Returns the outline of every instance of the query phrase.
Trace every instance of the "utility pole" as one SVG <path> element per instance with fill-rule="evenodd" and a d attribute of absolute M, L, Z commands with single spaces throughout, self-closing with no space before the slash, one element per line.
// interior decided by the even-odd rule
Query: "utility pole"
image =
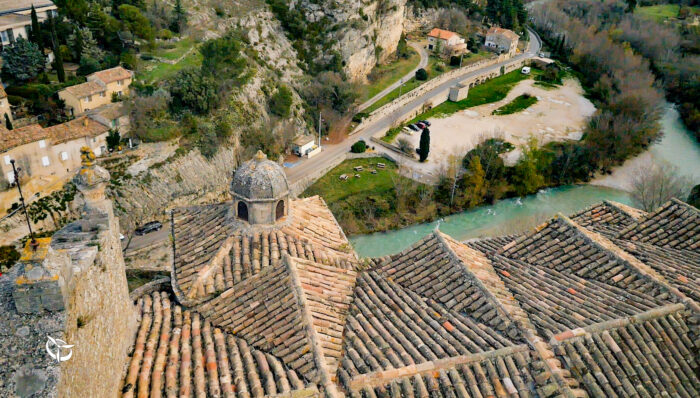
<path fill-rule="evenodd" d="M 400 90 L 399 97 L 401 97 L 402 93 L 402 88 L 404 83 L 403 78 L 400 81 Z"/>
<path fill-rule="evenodd" d="M 321 138 L 322 140 L 321 131 L 322 116 L 320 108 L 319 110 L 319 121 L 318 126 L 319 144 L 318 143 L 320 149 L 321 147 Z"/>
<path fill-rule="evenodd" d="M 459 68 L 463 67 L 462 66 L 462 62 L 464 53 L 463 55 L 463 52 L 460 56 L 460 61 Z"/>
<path fill-rule="evenodd" d="M 20 200 L 25 216 L 29 231 L 31 241 L 30 246 L 35 249 L 38 245 L 34 237 L 30 221 L 26 207 L 23 195 L 20 184 L 19 174 L 18 172 L 22 169 L 17 169 L 15 166 L 15 160 L 13 159 L 10 161 L 13 169 L 14 181 L 13 183 L 16 184 L 19 194 Z"/>

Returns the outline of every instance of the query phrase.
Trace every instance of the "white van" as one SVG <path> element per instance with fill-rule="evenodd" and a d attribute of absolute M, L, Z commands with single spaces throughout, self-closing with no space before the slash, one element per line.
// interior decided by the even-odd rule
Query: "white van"
<path fill-rule="evenodd" d="M 521 69 L 521 73 L 524 74 L 530 74 L 531 68 L 527 66 L 525 66 Z"/>

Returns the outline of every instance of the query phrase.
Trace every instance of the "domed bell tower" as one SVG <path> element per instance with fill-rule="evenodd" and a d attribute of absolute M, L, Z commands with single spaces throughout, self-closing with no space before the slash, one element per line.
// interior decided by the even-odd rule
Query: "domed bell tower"
<path fill-rule="evenodd" d="M 254 158 L 246 162 L 235 171 L 230 191 L 233 197 L 234 214 L 239 221 L 246 222 L 251 225 L 274 225 L 284 221 L 289 213 L 289 185 L 283 168 L 278 164 L 269 160 L 262 151 L 258 151 Z"/>

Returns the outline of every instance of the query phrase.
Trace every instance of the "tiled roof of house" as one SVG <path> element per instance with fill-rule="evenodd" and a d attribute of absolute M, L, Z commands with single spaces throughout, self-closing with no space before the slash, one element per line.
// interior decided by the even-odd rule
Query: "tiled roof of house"
<path fill-rule="evenodd" d="M 654 212 L 650 213 L 638 222 L 622 231 L 619 236 L 621 239 L 644 243 L 648 243 L 656 246 L 690 250 L 700 252 L 700 211 L 692 206 L 677 199 L 672 199 Z"/>
<path fill-rule="evenodd" d="M 105 84 L 111 83 L 116 81 L 121 80 L 127 79 L 132 77 L 132 72 L 120 66 L 115 67 L 95 72 L 88 76 L 90 78 L 97 78 Z"/>
<path fill-rule="evenodd" d="M 138 299 L 136 305 L 139 312 L 139 326 L 124 382 L 123 397 L 172 396 L 222 396 L 226 397 L 243 396 L 259 397 L 294 392 L 301 396 L 311 396 L 316 394 L 315 387 L 304 382 L 302 378 L 275 356 L 252 347 L 243 339 L 212 325 L 211 321 L 194 311 L 184 309 L 171 300 L 166 292 L 156 292 Z"/>
<path fill-rule="evenodd" d="M 617 236 L 623 229 L 633 224 L 647 213 L 622 204 L 610 201 L 603 201 L 571 216 L 571 219 L 579 225 L 609 237 Z"/>
<path fill-rule="evenodd" d="M 437 28 L 433 28 L 429 33 L 428 36 L 437 38 L 447 40 L 455 36 L 458 36 L 458 34 L 454 32 Z"/>
<path fill-rule="evenodd" d="M 316 197 L 292 201 L 293 215 L 290 225 L 274 231 L 260 231 L 250 234 L 237 232 L 237 224 L 227 219 L 231 204 L 227 203 L 175 209 L 172 213 L 172 221 L 174 240 L 174 266 L 172 274 L 176 294 L 181 301 L 192 303 L 206 298 L 218 291 L 222 291 L 270 266 L 279 264 L 284 253 L 297 257 L 345 269 L 354 269 L 357 262 L 344 235 L 325 206 L 321 207 Z"/>
<path fill-rule="evenodd" d="M 11 130 L 0 128 L 0 152 L 6 151 L 18 146 L 24 145 L 44 139 L 49 141 L 52 145 L 65 142 L 84 137 L 93 137 L 104 133 L 108 131 L 108 127 L 88 117 L 83 116 L 62 124 L 51 126 L 43 129 L 39 124 L 34 124 Z"/>
<path fill-rule="evenodd" d="M 290 223 L 255 233 L 227 220 L 230 203 L 174 210 L 175 247 L 174 288 L 182 305 L 182 292 L 204 290 L 205 295 L 179 309 L 180 315 L 167 315 L 160 308 L 166 308 L 164 292 L 156 293 L 151 316 L 145 311 L 125 382 L 128 397 L 156 392 L 203 396 L 269 396 L 273 395 L 374 397 L 378 396 L 565 397 L 663 396 L 692 397 L 700 395 L 700 311 L 698 289 L 699 254 L 680 245 L 674 233 L 694 240 L 693 222 L 697 210 L 675 203 L 649 215 L 611 202 L 598 204 L 569 218 L 559 215 L 524 236 L 474 240 L 465 245 L 437 231 L 398 254 L 366 262 L 367 271 L 344 246 L 347 241 L 323 201 L 317 198 L 292 201 Z M 650 229 L 648 220 L 662 215 L 672 230 L 650 232 L 660 239 L 642 239 Z"/>
<path fill-rule="evenodd" d="M 83 98 L 91 95 L 95 95 L 105 91 L 106 87 L 97 82 L 93 81 L 88 81 L 83 83 L 67 87 L 60 91 L 64 91 L 78 98 Z"/>
<path fill-rule="evenodd" d="M 515 40 L 519 39 L 519 37 L 516 33 L 511 30 L 498 27 L 492 27 L 487 31 L 487 35 L 490 35 L 495 34 L 503 36 L 511 40 Z"/>

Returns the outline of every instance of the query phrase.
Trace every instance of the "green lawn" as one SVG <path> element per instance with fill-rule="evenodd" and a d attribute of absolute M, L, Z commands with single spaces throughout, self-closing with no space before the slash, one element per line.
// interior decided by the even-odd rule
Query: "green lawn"
<path fill-rule="evenodd" d="M 492 112 L 495 115 L 506 115 L 515 113 L 523 110 L 533 105 L 538 101 L 537 97 L 527 94 L 522 94 L 517 97 L 507 104 L 502 106 Z"/>
<path fill-rule="evenodd" d="M 505 98 L 510 90 L 518 83 L 532 77 L 529 75 L 524 75 L 518 69 L 501 76 L 497 77 L 470 89 L 467 98 L 458 102 L 447 101 L 415 117 L 408 123 L 413 123 L 419 120 L 424 120 L 433 117 L 445 117 L 464 109 L 490 103 L 499 101 Z"/>
<path fill-rule="evenodd" d="M 153 52 L 153 55 L 159 57 L 164 58 L 170 60 L 175 60 L 183 55 L 191 48 L 195 45 L 194 40 L 190 36 L 179 41 L 174 43 L 172 48 L 166 48 L 162 47 Z"/>
<path fill-rule="evenodd" d="M 178 63 L 174 64 L 162 63 L 155 61 L 142 62 L 142 66 L 151 65 L 156 65 L 153 69 L 137 73 L 137 79 L 141 79 L 149 83 L 164 80 L 174 75 L 181 70 L 188 67 L 197 67 L 201 65 L 202 57 L 200 53 L 196 50 L 192 52 Z"/>
<path fill-rule="evenodd" d="M 658 22 L 662 22 L 666 19 L 671 18 L 676 18 L 680 9 L 680 5 L 676 4 L 665 4 L 659 5 L 637 7 L 634 12 L 645 17 L 656 20 Z"/>
<path fill-rule="evenodd" d="M 374 158 L 354 159 L 346 160 L 330 171 L 305 191 L 301 196 L 306 197 L 320 194 L 329 205 L 356 195 L 366 196 L 371 194 L 378 195 L 389 194 L 394 187 L 392 177 L 396 176 L 397 165 L 384 157 L 372 157 Z M 344 173 L 350 177 L 344 182 L 338 178 Z M 363 166 L 364 170 L 358 173 L 352 169 L 357 166 Z M 387 167 L 380 169 L 375 167 L 378 162 L 384 163 Z M 376 169 L 378 174 L 371 174 L 370 169 Z M 354 174 L 360 174 L 360 178 L 355 177 Z"/>
<path fill-rule="evenodd" d="M 405 59 L 402 58 L 389 64 L 376 66 L 373 70 L 371 74 L 377 77 L 369 84 L 363 88 L 363 95 L 360 100 L 360 102 L 364 102 L 373 97 L 390 85 L 409 72 L 419 64 L 420 60 L 419 54 L 413 49 L 409 47 L 410 54 L 409 58 Z"/>

